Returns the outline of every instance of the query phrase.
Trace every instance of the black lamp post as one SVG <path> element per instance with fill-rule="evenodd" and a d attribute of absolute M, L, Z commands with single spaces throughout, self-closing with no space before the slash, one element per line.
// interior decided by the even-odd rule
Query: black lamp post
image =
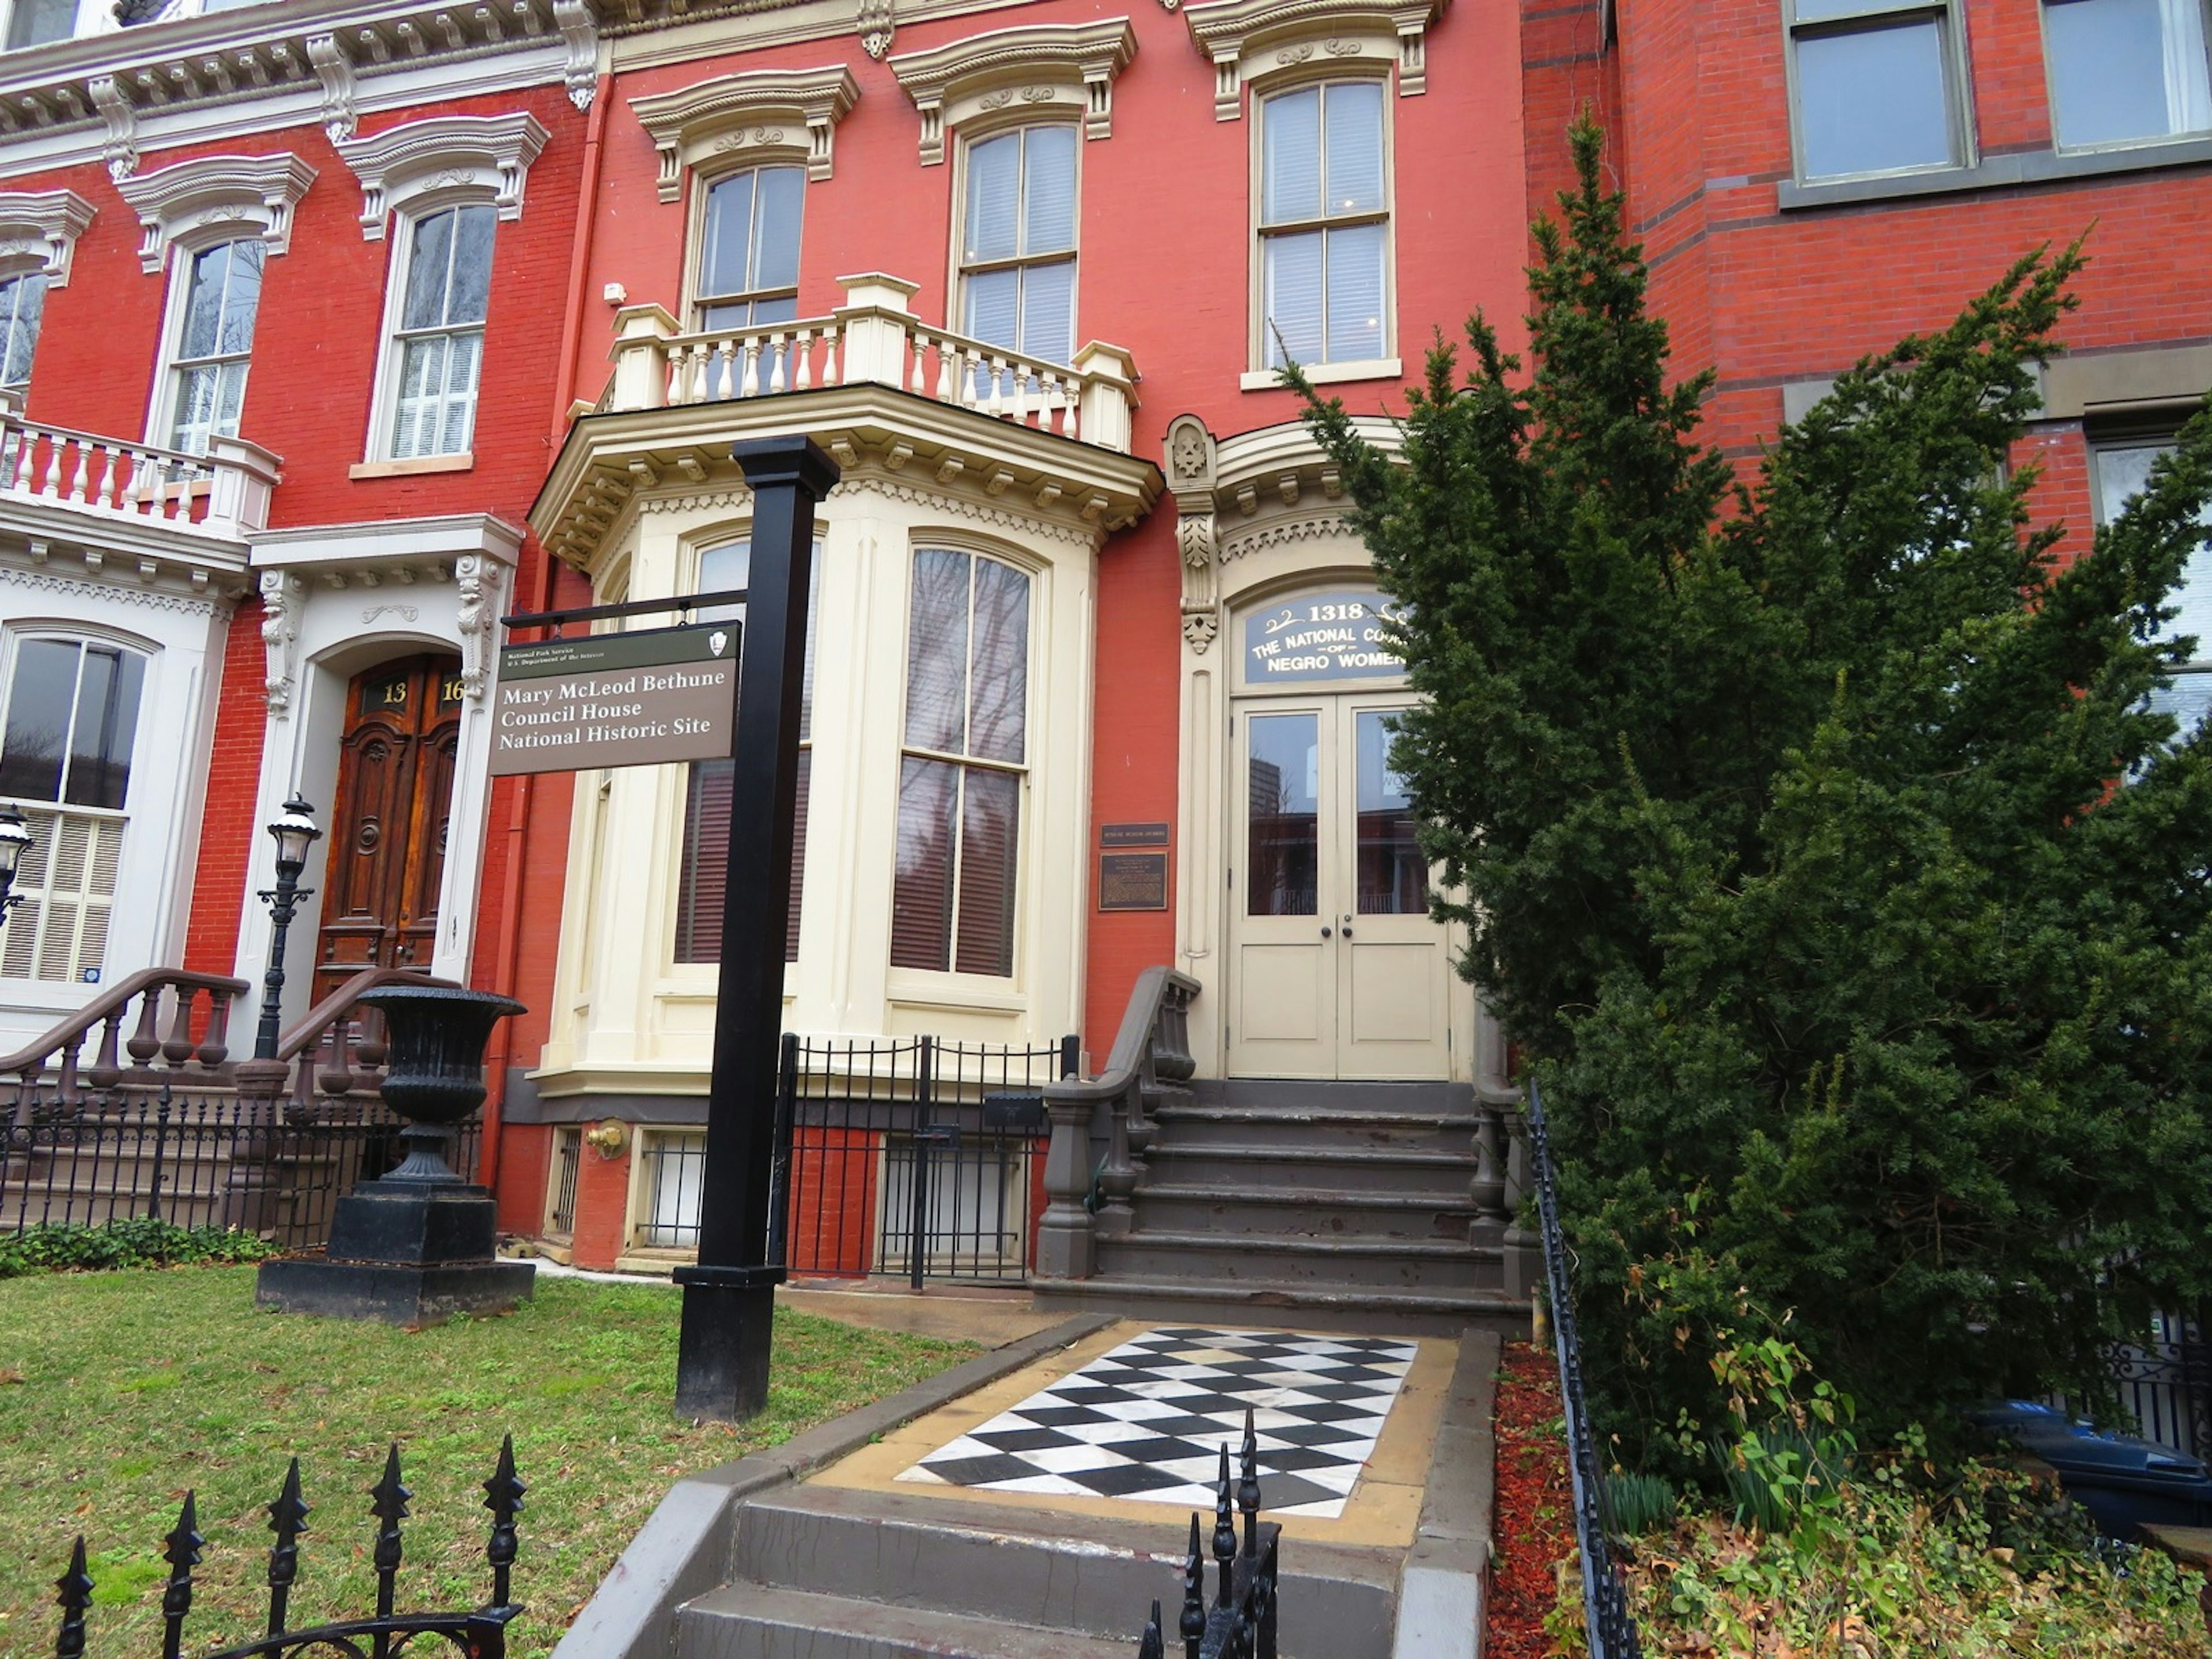
<path fill-rule="evenodd" d="M 314 809 L 295 793 L 267 828 L 276 846 L 276 884 L 274 889 L 262 890 L 258 896 L 271 906 L 273 929 L 255 1050 L 256 1060 L 274 1060 L 281 1035 L 281 1006 L 288 931 L 301 899 L 313 893 L 298 886 L 311 847 L 322 835 L 313 816 Z"/>
<path fill-rule="evenodd" d="M 18 805 L 0 806 L 0 926 L 3 926 L 9 911 L 21 902 L 21 896 L 11 891 L 22 857 L 34 842 Z"/>

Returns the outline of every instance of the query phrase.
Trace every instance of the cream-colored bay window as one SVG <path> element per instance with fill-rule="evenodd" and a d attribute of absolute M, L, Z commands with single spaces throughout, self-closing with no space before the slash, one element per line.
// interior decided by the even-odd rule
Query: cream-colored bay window
<path fill-rule="evenodd" d="M 993 1042 L 1047 1042 L 1080 1021 L 1088 815 L 1094 527 L 1067 509 L 1028 512 L 1029 499 L 927 489 L 896 470 L 854 469 L 819 514 L 804 743 L 804 827 L 792 870 L 795 924 L 787 944 L 786 1026 L 815 1033 L 933 1034 Z M 702 1092 L 711 1054 L 726 796 L 714 793 L 720 763 L 579 774 L 551 1035 L 538 1074 L 543 1093 Z M 749 505 L 742 492 L 670 492 L 639 510 L 592 572 L 599 600 L 679 595 L 740 585 Z"/>

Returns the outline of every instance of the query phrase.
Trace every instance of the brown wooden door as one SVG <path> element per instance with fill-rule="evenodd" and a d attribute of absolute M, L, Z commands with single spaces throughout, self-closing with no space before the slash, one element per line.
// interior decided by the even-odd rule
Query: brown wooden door
<path fill-rule="evenodd" d="M 382 665 L 357 677 L 349 687 L 346 729 L 342 740 L 313 991 L 318 1002 L 355 973 L 369 967 L 396 967 L 428 972 L 434 952 L 462 700 L 458 657 L 420 656 Z"/>

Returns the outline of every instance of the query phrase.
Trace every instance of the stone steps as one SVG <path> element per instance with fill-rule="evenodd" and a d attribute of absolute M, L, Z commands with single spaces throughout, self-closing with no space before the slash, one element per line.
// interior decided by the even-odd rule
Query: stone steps
<path fill-rule="evenodd" d="M 1419 1292 L 1494 1290 L 1503 1286 L 1502 1250 L 1454 1241 L 1346 1234 L 1324 1237 L 1247 1233 L 1174 1232 L 1153 1228 L 1148 1222 L 1139 1231 L 1097 1242 L 1099 1266 L 1105 1276 L 1143 1279 L 1194 1277 L 1211 1285 L 1378 1288 Z"/>
<path fill-rule="evenodd" d="M 1501 1290 L 1396 1291 L 1379 1287 L 1250 1281 L 1231 1284 L 1172 1278 L 1103 1275 L 1082 1281 L 1031 1281 L 1037 1305 L 1064 1311 L 1238 1327 L 1279 1327 L 1307 1331 L 1363 1334 L 1455 1336 L 1473 1329 L 1525 1337 L 1528 1328 L 1529 1301 Z"/>
<path fill-rule="evenodd" d="M 1432 1195 L 1319 1188 L 1276 1188 L 1255 1191 L 1153 1182 L 1146 1185 L 1139 1194 L 1146 1226 L 1168 1231 L 1321 1237 L 1465 1238 L 1474 1213 L 1464 1191 L 1447 1203 Z"/>
<path fill-rule="evenodd" d="M 1164 1124 L 1146 1156 L 1146 1180 L 1176 1186 L 1203 1185 L 1252 1191 L 1274 1186 L 1416 1194 L 1464 1202 L 1474 1162 L 1472 1153 L 1312 1144 L 1302 1146 L 1234 1145 L 1188 1147 L 1176 1143 Z"/>
<path fill-rule="evenodd" d="M 1158 1522 L 1093 1518 L 1072 1529 L 1066 1516 L 933 1494 L 869 1492 L 811 1483 L 754 1496 L 739 1515 L 728 1582 L 677 1610 L 674 1652 L 683 1659 L 1097 1659 L 1133 1654 L 1152 1601 L 1158 1598 L 1170 1625 L 1178 1607 L 1188 1512 L 1162 1504 Z M 1284 1602 L 1301 1608 L 1302 1639 L 1285 1651 L 1345 1659 L 1388 1659 L 1401 1551 L 1347 1549 L 1302 1543 L 1285 1554 Z"/>
<path fill-rule="evenodd" d="M 1299 1148 L 1321 1144 L 1350 1149 L 1425 1151 L 1462 1154 L 1472 1151 L 1474 1122 L 1460 1115 L 1390 1111 L 1339 1111 L 1297 1106 L 1249 1107 L 1173 1106 L 1162 1109 L 1157 1117 L 1163 1135 L 1179 1149 L 1228 1146 Z"/>

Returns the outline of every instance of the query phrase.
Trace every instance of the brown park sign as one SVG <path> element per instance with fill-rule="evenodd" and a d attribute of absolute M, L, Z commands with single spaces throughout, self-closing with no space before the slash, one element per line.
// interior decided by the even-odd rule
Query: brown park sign
<path fill-rule="evenodd" d="M 641 632 L 595 635 L 501 647 L 489 773 L 501 775 L 728 758 L 733 747 L 740 649 L 740 627 L 734 622 L 716 622 Z"/>

